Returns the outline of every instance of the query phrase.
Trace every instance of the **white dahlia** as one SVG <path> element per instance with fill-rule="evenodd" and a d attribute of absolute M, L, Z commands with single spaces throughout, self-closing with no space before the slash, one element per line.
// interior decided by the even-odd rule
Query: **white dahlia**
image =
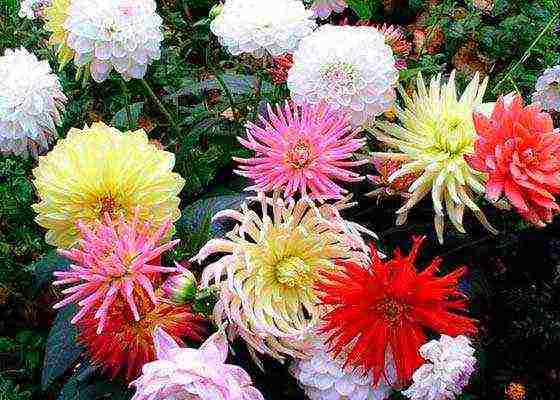
<path fill-rule="evenodd" d="M 536 82 L 535 91 L 532 98 L 534 102 L 539 102 L 542 108 L 546 110 L 560 112 L 560 64 L 551 68 L 546 69 Z"/>
<path fill-rule="evenodd" d="M 47 6 L 49 6 L 52 0 L 22 0 L 20 4 L 19 17 L 24 18 L 32 19 L 32 20 L 42 16 L 43 9 Z"/>
<path fill-rule="evenodd" d="M 385 376 L 372 386 L 372 376 L 363 374 L 358 371 L 351 372 L 344 370 L 341 358 L 334 358 L 327 352 L 327 348 L 322 342 L 322 337 L 317 335 L 312 340 L 313 344 L 308 351 L 309 359 L 297 359 L 290 365 L 290 372 L 295 377 L 307 396 L 311 400 L 386 400 L 392 392 L 392 386 L 396 381 L 396 371 L 390 353 L 386 354 L 386 367 Z"/>
<path fill-rule="evenodd" d="M 468 383 L 471 375 L 475 369 L 476 359 L 473 355 L 475 351 L 467 337 L 461 336 L 453 338 L 443 334 L 439 340 L 433 340 L 420 347 L 419 353 L 427 362 L 418 368 L 413 375 L 413 384 L 403 394 L 412 400 L 450 400 L 461 394 L 464 388 Z"/>
<path fill-rule="evenodd" d="M 333 12 L 339 13 L 343 11 L 347 8 L 346 0 L 315 0 L 310 2 L 311 4 L 311 9 L 314 13 L 314 16 L 319 18 L 324 19 L 328 18 L 331 14 Z"/>
<path fill-rule="evenodd" d="M 233 55 L 239 55 L 243 53 L 251 53 L 257 57 L 262 57 L 267 52 L 274 56 L 293 52 L 302 38 L 312 33 L 316 26 L 313 17 L 313 12 L 306 9 L 301 0 L 226 0 L 221 12 L 212 22 L 210 27 L 212 32 L 217 36 L 220 42 Z"/>
<path fill-rule="evenodd" d="M 56 135 L 56 126 L 61 124 L 60 112 L 63 111 L 66 99 L 57 76 L 52 71 L 47 61 L 39 61 L 35 55 L 30 53 L 23 48 L 12 50 L 8 49 L 0 59 L 0 153 L 26 154 L 29 149 L 34 156 L 40 151 L 45 150 Z"/>
<path fill-rule="evenodd" d="M 135 78 L 139 79 L 144 77 L 149 63 L 160 58 L 160 44 L 163 39 L 162 28 L 162 19 L 156 12 L 156 3 L 152 0 L 73 0 L 68 8 L 64 28 L 68 34 L 66 44 L 74 53 L 74 62 L 79 67 L 88 67 L 92 77 L 97 83 L 105 80 L 113 68 L 126 79 Z"/>
<path fill-rule="evenodd" d="M 312 34 L 302 40 L 294 55 L 294 63 L 288 74 L 288 86 L 293 100 L 299 104 L 308 103 L 315 104 L 324 101 L 336 108 L 351 111 L 352 115 L 351 123 L 355 126 L 366 124 L 376 116 L 389 109 L 395 101 L 395 86 L 398 80 L 398 75 L 392 50 L 385 42 L 385 36 L 372 27 L 361 26 L 361 27 L 324 25 Z"/>

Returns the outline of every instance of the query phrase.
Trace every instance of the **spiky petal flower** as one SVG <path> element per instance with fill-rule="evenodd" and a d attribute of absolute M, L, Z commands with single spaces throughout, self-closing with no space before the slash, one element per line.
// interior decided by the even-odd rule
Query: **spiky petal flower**
<path fill-rule="evenodd" d="M 162 328 L 177 341 L 183 338 L 196 341 L 202 341 L 206 329 L 203 318 L 193 313 L 190 306 L 178 306 L 171 304 L 161 297 L 158 289 L 155 295 L 159 298 L 156 306 L 143 291 L 138 291 L 137 304 L 140 318 L 137 322 L 131 312 L 128 304 L 120 298 L 116 300 L 113 307 L 109 310 L 105 329 L 99 335 L 97 331 L 98 320 L 94 318 L 93 313 L 89 313 L 76 324 L 78 335 L 77 340 L 86 350 L 93 364 L 100 367 L 114 377 L 122 371 L 128 381 L 139 376 L 143 365 L 156 359 L 153 337 L 156 327 Z"/>
<path fill-rule="evenodd" d="M 102 332 L 109 311 L 118 297 L 127 303 L 135 320 L 139 321 L 140 317 L 135 300 L 135 293 L 143 290 L 155 305 L 157 301 L 152 283 L 153 278 L 161 273 L 175 271 L 175 269 L 159 265 L 160 256 L 180 241 L 176 240 L 160 245 L 162 238 L 168 234 L 172 223 L 168 220 L 153 234 L 149 233 L 149 221 L 140 226 L 137 213 L 128 224 L 122 216 L 117 220 L 112 220 L 107 213 L 105 219 L 91 228 L 77 222 L 82 238 L 79 242 L 79 247 L 69 250 L 59 250 L 59 253 L 73 262 L 69 271 L 58 271 L 54 273 L 57 279 L 52 284 L 57 285 L 71 285 L 62 292 L 67 295 L 63 300 L 55 304 L 55 309 L 74 303 L 78 304 L 80 309 L 70 322 L 75 323 L 90 311 L 95 311 L 94 318 L 98 320 L 98 333 Z M 93 308 L 99 306 L 98 310 Z"/>
<path fill-rule="evenodd" d="M 398 79 L 398 73 L 391 48 L 386 44 L 383 34 L 369 27 L 360 27 L 324 25 L 311 35 L 303 39 L 294 55 L 294 64 L 288 74 L 288 86 L 293 100 L 299 104 L 317 104 L 325 101 L 335 109 L 352 112 L 351 123 L 356 127 L 368 122 L 391 107 L 395 99 L 394 87 Z"/>
<path fill-rule="evenodd" d="M 375 189 L 365 195 L 379 198 L 384 197 L 401 196 L 405 198 L 409 198 L 410 194 L 408 190 L 410 186 L 417 177 L 415 174 L 410 174 L 403 176 L 391 181 L 389 178 L 393 173 L 400 169 L 402 162 L 390 159 L 374 156 L 371 161 L 378 174 L 376 175 L 368 175 L 367 178 L 374 184 Z"/>
<path fill-rule="evenodd" d="M 546 110 L 560 112 L 560 64 L 544 71 L 542 75 L 538 79 L 535 88 L 535 92 L 533 95 L 533 102 L 539 102 L 542 108 Z"/>
<path fill-rule="evenodd" d="M 487 83 L 487 78 L 481 84 L 477 73 L 461 97 L 457 98 L 455 83 L 455 70 L 447 82 L 442 84 L 440 75 L 431 79 L 428 89 L 421 75 L 417 78 L 417 89 L 411 97 L 402 92 L 406 109 L 397 108 L 397 115 L 401 123 L 378 122 L 374 131 L 376 137 L 390 146 L 396 152 L 378 154 L 383 157 L 392 158 L 403 162 L 401 168 L 390 176 L 391 181 L 412 173 L 420 175 L 409 188 L 411 196 L 398 211 L 397 225 L 405 223 L 409 211 L 430 192 L 434 209 L 434 221 L 439 241 L 443 243 L 444 222 L 446 213 L 457 231 L 465 232 L 462 221 L 465 207 L 470 209 L 478 219 L 489 231 L 496 233 L 473 198 L 475 193 L 484 193 L 485 175 L 471 168 L 464 159 L 465 154 L 472 153 L 476 136 L 472 113 L 483 106 L 482 100 Z"/>
<path fill-rule="evenodd" d="M 57 54 L 60 65 L 59 68 L 62 69 L 74 56 L 74 51 L 67 45 L 68 31 L 65 26 L 68 10 L 70 6 L 71 0 L 52 0 L 51 4 L 44 9 L 45 29 L 51 33 L 49 39 L 49 44 L 54 47 Z"/>
<path fill-rule="evenodd" d="M 255 185 L 248 189 L 267 192 L 281 190 L 286 198 L 291 197 L 297 192 L 303 197 L 308 196 L 321 201 L 331 199 L 341 199 L 347 191 L 336 184 L 335 180 L 350 182 L 357 182 L 363 179 L 359 174 L 350 171 L 346 168 L 366 164 L 367 160 L 352 161 L 353 153 L 365 145 L 365 139 L 357 137 L 360 130 L 352 131 L 349 123 L 350 113 L 340 113 L 330 107 L 320 104 L 299 106 L 286 103 L 284 107 L 278 106 L 275 113 L 268 105 L 268 120 L 261 116 L 261 127 L 251 123 L 247 123 L 247 138 L 238 138 L 242 145 L 255 151 L 256 155 L 248 159 L 234 158 L 241 164 L 237 173 L 253 180 Z"/>
<path fill-rule="evenodd" d="M 177 220 L 180 215 L 178 194 L 184 185 L 184 180 L 177 174 L 171 172 L 175 160 L 173 154 L 159 149 L 149 143 L 148 138 L 143 130 L 125 133 L 101 123 L 96 123 L 82 130 L 71 129 L 65 139 L 61 140 L 49 154 L 40 158 L 38 167 L 33 171 L 40 202 L 32 207 L 38 214 L 36 220 L 38 224 L 48 229 L 46 236 L 47 243 L 63 248 L 71 247 L 78 239 L 79 233 L 76 227 L 77 220 L 87 225 L 99 220 L 107 212 L 112 215 L 118 215 L 122 212 L 127 218 L 133 215 L 136 208 L 140 207 L 140 221 L 152 221 L 154 227 L 159 227 L 166 219 Z"/>
<path fill-rule="evenodd" d="M 467 337 L 461 336 L 453 338 L 443 334 L 439 340 L 433 340 L 421 346 L 418 353 L 427 361 L 413 373 L 413 383 L 403 394 L 412 400 L 452 400 L 462 393 L 475 369 L 476 359 L 473 355 L 475 351 Z"/>
<path fill-rule="evenodd" d="M 160 45 L 163 39 L 162 26 L 162 20 L 156 11 L 156 3 L 152 0 L 73 0 L 67 10 L 67 17 L 64 22 L 64 28 L 67 32 L 66 45 L 74 51 L 74 63 L 79 67 L 87 68 L 93 79 L 98 82 L 103 82 L 114 68 L 124 79 L 137 78 L 143 78 L 150 63 L 160 58 Z"/>
<path fill-rule="evenodd" d="M 172 337 L 158 326 L 154 333 L 154 342 L 157 354 L 157 360 L 149 363 L 144 366 L 142 375 L 130 385 L 136 387 L 136 393 L 131 400 L 178 399 L 207 400 L 265 400 L 262 395 L 251 383 L 251 378 L 241 367 L 225 363 L 229 349 L 226 336 L 223 332 L 216 332 L 206 340 L 199 349 L 193 349 L 181 348 Z"/>
<path fill-rule="evenodd" d="M 22 48 L 13 50 L 8 49 L 0 59 L 0 123 L 0 153 L 26 154 L 29 149 L 35 156 L 38 151 L 47 149 L 56 136 L 56 126 L 61 124 L 60 113 L 64 109 L 66 99 L 57 76 L 53 74 L 47 61 L 39 61 L 35 55 Z"/>
<path fill-rule="evenodd" d="M 311 9 L 314 13 L 314 16 L 321 19 L 325 19 L 329 17 L 333 12 L 337 13 L 341 13 L 348 7 L 346 1 L 347 0 L 310 0 L 311 5 Z"/>
<path fill-rule="evenodd" d="M 211 22 L 210 29 L 218 38 L 221 44 L 233 55 L 239 55 L 243 53 L 250 53 L 257 57 L 261 57 L 268 53 L 274 56 L 293 52 L 302 38 L 310 34 L 317 27 L 313 19 L 313 13 L 305 8 L 301 0 L 226 0 L 221 13 Z"/>
<path fill-rule="evenodd" d="M 51 0 L 22 0 L 20 5 L 20 9 L 18 15 L 22 18 L 27 18 L 32 20 L 42 16 L 45 7 L 49 6 L 51 4 Z"/>
<path fill-rule="evenodd" d="M 426 328 L 441 334 L 456 335 L 474 333 L 476 329 L 473 320 L 459 314 L 466 311 L 465 296 L 458 291 L 458 284 L 466 269 L 461 268 L 443 277 L 434 276 L 442 260 L 435 258 L 423 272 L 418 272 L 415 265 L 418 250 L 424 238 L 415 238 L 410 253 L 404 257 L 398 249 L 392 259 L 381 260 L 376 251 L 372 251 L 371 263 L 367 268 L 350 262 L 340 263 L 344 270 L 325 273 L 324 278 L 317 285 L 322 305 L 333 308 L 322 317 L 325 323 L 321 330 L 328 335 L 331 348 L 335 355 L 345 352 L 345 366 L 360 368 L 373 375 L 375 384 L 380 378 L 385 368 L 385 353 L 387 349 L 392 353 L 399 382 L 404 383 L 410 379 L 413 373 L 423 362 L 418 352 L 419 347 L 426 342 Z"/>
<path fill-rule="evenodd" d="M 239 334 L 255 351 L 268 354 L 281 360 L 283 355 L 302 356 L 301 347 L 303 338 L 318 320 L 317 297 L 312 285 L 322 272 L 333 270 L 337 259 L 344 259 L 359 263 L 367 262 L 367 249 L 359 232 L 371 233 L 359 225 L 345 221 L 339 214 L 339 209 L 347 206 L 344 202 L 334 205 L 326 204 L 318 208 L 309 200 L 303 200 L 284 202 L 277 193 L 272 199 L 259 192 L 259 196 L 250 198 L 241 206 L 241 211 L 225 210 L 215 215 L 214 220 L 227 217 L 235 220 L 238 224 L 227 235 L 227 239 L 215 239 L 208 242 L 195 258 L 199 263 L 215 252 L 228 254 L 203 269 L 202 286 L 207 288 L 213 281 L 220 285 L 220 295 L 214 311 L 215 321 L 228 321 L 231 335 Z M 253 203 L 260 207 L 260 214 L 248 208 Z"/>
<path fill-rule="evenodd" d="M 341 357 L 334 358 L 328 351 L 326 346 L 322 343 L 323 338 L 316 332 L 311 340 L 312 345 L 306 352 L 308 357 L 304 359 L 295 359 L 290 366 L 290 371 L 304 390 L 307 397 L 311 400 L 342 400 L 346 399 L 359 400 L 386 400 L 392 392 L 391 386 L 396 382 L 396 372 L 389 352 L 386 353 L 386 368 L 384 376 L 373 386 L 371 374 L 364 374 L 354 371 L 346 371 L 343 367 L 343 362 Z"/>
<path fill-rule="evenodd" d="M 490 118 L 478 113 L 474 115 L 475 126 L 479 136 L 476 141 L 473 155 L 465 157 L 470 166 L 476 170 L 488 174 L 488 181 L 486 185 L 486 196 L 491 201 L 497 201 L 503 194 L 526 220 L 538 226 L 542 226 L 552 221 L 553 214 L 559 211 L 560 207 L 555 200 L 554 195 L 560 193 L 560 132 L 554 129 L 552 120 L 549 114 L 542 112 L 538 104 L 523 107 L 523 99 L 519 96 L 509 103 L 503 98 L 499 99 Z"/>

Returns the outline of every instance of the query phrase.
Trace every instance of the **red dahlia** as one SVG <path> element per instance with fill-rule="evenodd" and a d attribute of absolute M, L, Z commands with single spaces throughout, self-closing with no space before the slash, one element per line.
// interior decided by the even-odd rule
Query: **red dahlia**
<path fill-rule="evenodd" d="M 137 303 L 140 314 L 140 320 L 136 321 L 127 303 L 120 298 L 116 301 L 108 314 L 105 327 L 101 334 L 97 334 L 97 328 L 98 320 L 94 318 L 94 313 L 89 313 L 77 322 L 78 334 L 78 342 L 86 348 L 93 363 L 100 366 L 114 377 L 121 371 L 125 372 L 125 377 L 129 381 L 135 378 L 139 375 L 144 364 L 156 359 L 152 336 L 156 326 L 159 326 L 181 344 L 181 338 L 186 338 L 190 340 L 202 341 L 205 330 L 202 317 L 194 314 L 189 306 L 175 306 L 162 299 L 155 306 L 144 293 L 138 293 Z"/>
<path fill-rule="evenodd" d="M 404 257 L 398 249 L 392 259 L 381 260 L 375 248 L 371 248 L 372 259 L 368 268 L 352 263 L 340 263 L 341 271 L 326 273 L 324 280 L 317 284 L 321 302 L 331 310 L 323 316 L 324 323 L 322 331 L 328 335 L 327 342 L 335 355 L 346 354 L 345 365 L 373 374 L 374 385 L 384 374 L 386 352 L 391 351 L 394 360 L 398 379 L 402 384 L 409 380 L 416 369 L 424 362 L 418 351 L 419 347 L 427 341 L 425 329 L 429 329 L 437 333 L 453 336 L 476 333 L 475 321 L 457 313 L 466 311 L 466 298 L 458 289 L 458 282 L 466 271 L 464 267 L 444 277 L 434 276 L 442 259 L 436 258 L 423 272 L 418 272 L 414 264 L 420 246 L 425 237 L 415 237 L 411 253 Z"/>

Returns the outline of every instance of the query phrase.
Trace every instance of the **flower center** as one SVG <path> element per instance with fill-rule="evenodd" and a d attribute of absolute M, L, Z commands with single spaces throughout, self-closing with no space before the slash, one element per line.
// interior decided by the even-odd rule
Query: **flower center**
<path fill-rule="evenodd" d="M 329 92 L 340 95 L 351 95 L 357 92 L 356 84 L 357 80 L 357 73 L 356 69 L 352 64 L 346 63 L 332 63 L 323 67 L 322 75 Z"/>
<path fill-rule="evenodd" d="M 106 197 L 100 200 L 101 205 L 101 209 L 100 212 L 101 216 L 105 215 L 107 212 L 110 216 L 114 216 L 118 206 L 117 202 L 112 198 L 110 197 Z"/>
<path fill-rule="evenodd" d="M 276 277 L 279 282 L 290 287 L 298 286 L 302 286 L 309 280 L 311 269 L 302 259 L 296 256 L 291 256 L 280 261 L 276 267 Z"/>
<path fill-rule="evenodd" d="M 306 141 L 300 140 L 292 148 L 288 153 L 287 158 L 287 162 L 293 167 L 297 169 L 301 169 L 309 165 L 311 156 L 311 150 L 310 145 Z"/>
<path fill-rule="evenodd" d="M 405 310 L 405 308 L 403 304 L 393 299 L 387 299 L 376 306 L 377 310 L 382 313 L 386 321 L 390 324 L 394 324 L 400 320 Z"/>

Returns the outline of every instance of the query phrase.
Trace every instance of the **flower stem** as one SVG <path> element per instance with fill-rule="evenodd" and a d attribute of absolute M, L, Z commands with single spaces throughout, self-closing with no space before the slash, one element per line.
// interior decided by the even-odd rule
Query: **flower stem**
<path fill-rule="evenodd" d="M 133 123 L 130 105 L 130 95 L 127 87 L 125 81 L 120 77 L 119 82 L 125 98 L 125 108 L 127 120 L 128 128 L 130 130 L 134 129 L 133 128 Z"/>
<path fill-rule="evenodd" d="M 177 123 L 174 118 L 171 114 L 165 107 L 162 102 L 158 99 L 150 85 L 149 85 L 145 79 L 140 79 L 141 83 L 152 100 L 157 106 L 162 114 L 166 117 L 176 134 L 179 135 L 179 129 Z"/>

